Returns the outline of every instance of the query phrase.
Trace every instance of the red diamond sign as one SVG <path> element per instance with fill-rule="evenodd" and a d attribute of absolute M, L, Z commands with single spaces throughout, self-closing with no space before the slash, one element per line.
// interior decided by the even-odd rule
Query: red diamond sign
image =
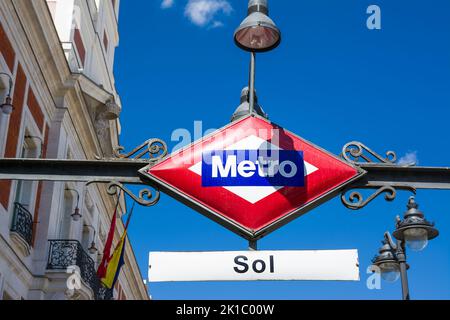
<path fill-rule="evenodd" d="M 348 184 L 362 176 L 365 172 L 274 124 L 265 119 L 254 116 L 248 116 L 227 126 L 175 153 L 155 165 L 144 168 L 140 172 L 151 184 L 217 222 L 247 239 L 257 240 L 335 196 Z"/>

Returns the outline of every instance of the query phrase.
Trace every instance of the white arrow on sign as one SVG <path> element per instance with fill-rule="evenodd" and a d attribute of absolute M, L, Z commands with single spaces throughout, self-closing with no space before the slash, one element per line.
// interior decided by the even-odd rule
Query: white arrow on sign
<path fill-rule="evenodd" d="M 323 251 L 246 251 L 224 252 L 153 252 L 149 254 L 149 282 L 219 281 L 247 281 L 270 280 L 317 280 L 340 281 L 359 281 L 358 250 L 325 250 Z"/>

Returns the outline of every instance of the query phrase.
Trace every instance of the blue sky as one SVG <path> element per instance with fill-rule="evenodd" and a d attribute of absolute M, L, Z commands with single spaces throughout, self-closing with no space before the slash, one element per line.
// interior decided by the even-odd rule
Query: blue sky
<path fill-rule="evenodd" d="M 346 141 L 359 140 L 379 152 L 394 150 L 400 156 L 415 153 L 421 166 L 450 166 L 449 124 L 450 84 L 450 4 L 448 0 L 345 1 L 305 0 L 300 1 L 272 0 L 270 4 L 272 17 L 283 32 L 283 42 L 276 51 L 258 55 L 256 85 L 260 102 L 272 121 L 338 155 Z M 203 0 L 203 6 L 183 0 L 166 1 L 152 0 L 148 1 L 122 1 L 119 21 L 121 41 L 116 55 L 115 76 L 123 104 L 121 144 L 130 149 L 153 137 L 164 139 L 172 147 L 178 143 L 170 140 L 173 129 L 184 128 L 193 131 L 194 121 L 203 121 L 204 129 L 219 128 L 227 124 L 239 101 L 240 91 L 248 81 L 248 54 L 235 47 L 231 36 L 246 13 L 246 0 Z M 378 248 L 386 230 L 393 230 L 395 216 L 404 212 L 409 193 L 401 192 L 393 203 L 388 203 L 381 197 L 361 211 L 350 211 L 336 198 L 261 240 L 259 246 L 261 250 L 344 249 L 358 248 L 361 267 L 361 282 L 158 283 L 148 285 L 153 299 L 399 299 L 401 295 L 400 283 L 382 283 L 382 290 L 367 290 L 365 271 Z M 130 236 L 142 273 L 146 278 L 149 251 L 192 251 L 247 250 L 246 241 L 163 194 L 159 204 L 151 208 L 137 208 L 130 226 Z M 441 234 L 421 253 L 410 253 L 408 258 L 411 295 L 413 299 L 450 299 L 450 212 L 448 191 L 418 191 L 417 200 L 428 219 L 436 222 Z M 373 4 L 380 6 L 382 14 L 382 30 L 368 30 L 366 26 L 366 8 Z"/>

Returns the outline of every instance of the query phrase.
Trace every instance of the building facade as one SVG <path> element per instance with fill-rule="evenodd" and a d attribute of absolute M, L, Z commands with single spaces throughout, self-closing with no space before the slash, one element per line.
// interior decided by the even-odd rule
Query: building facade
<path fill-rule="evenodd" d="M 119 0 L 1 0 L 0 8 L 0 104 L 4 104 L 0 112 L 0 158 L 93 159 L 112 156 L 114 148 L 119 145 L 120 125 L 118 116 L 122 107 L 115 85 L 113 70 L 115 50 L 119 43 L 118 26 Z M 52 182 L 0 181 L 0 299 L 149 299 L 146 286 L 143 282 L 131 245 L 127 240 L 123 268 L 113 291 L 102 287 L 96 273 L 118 198 L 107 195 L 106 186 L 82 183 Z M 117 219 L 114 246 L 124 231 L 122 220 Z M 126 211 L 123 197 L 119 200 L 118 213 L 122 214 Z M 10 92 L 13 109 L 5 103 Z"/>

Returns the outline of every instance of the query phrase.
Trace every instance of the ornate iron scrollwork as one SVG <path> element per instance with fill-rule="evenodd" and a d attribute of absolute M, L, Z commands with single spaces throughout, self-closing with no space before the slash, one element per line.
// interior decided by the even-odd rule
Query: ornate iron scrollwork
<path fill-rule="evenodd" d="M 355 190 L 359 188 L 357 186 L 348 188 L 342 192 L 341 196 L 341 200 L 344 205 L 348 208 L 354 210 L 360 210 L 366 206 L 376 198 L 382 194 L 385 194 L 385 201 L 391 201 L 395 200 L 397 193 L 397 189 L 407 190 L 415 194 L 417 189 L 407 187 L 395 188 L 392 186 L 385 186 L 362 187 L 358 189 L 376 189 L 376 191 L 366 198 L 363 195 L 360 191 Z"/>
<path fill-rule="evenodd" d="M 121 153 L 125 148 L 121 146 L 114 148 L 113 154 L 116 158 L 125 159 L 141 159 L 148 154 L 149 158 L 147 159 L 152 162 L 156 162 L 164 158 L 168 154 L 168 150 L 167 145 L 163 140 L 159 139 L 151 139 L 146 141 L 131 151 L 127 153 Z"/>
<path fill-rule="evenodd" d="M 386 201 L 393 201 L 396 197 L 397 192 L 396 189 L 390 186 L 383 186 L 378 188 L 374 193 L 365 199 L 361 192 L 357 191 L 353 191 L 348 195 L 351 189 L 344 191 L 341 196 L 342 203 L 348 208 L 354 210 L 358 210 L 363 208 L 380 195 L 384 193 Z"/>
<path fill-rule="evenodd" d="M 140 190 L 138 198 L 128 189 L 122 184 L 116 181 L 113 181 L 108 184 L 107 191 L 108 195 L 116 195 L 119 189 L 120 189 L 131 197 L 135 201 L 140 205 L 149 207 L 154 205 L 158 202 L 160 198 L 160 193 L 158 189 L 154 192 L 148 188 Z"/>
<path fill-rule="evenodd" d="M 386 158 L 377 153 L 372 150 L 362 143 L 357 141 L 353 141 L 346 144 L 343 148 L 341 156 L 347 161 L 353 164 L 370 163 L 374 163 L 370 156 L 371 156 L 380 162 L 376 164 L 395 165 L 397 160 L 397 156 L 395 152 L 391 151 L 386 152 Z"/>

